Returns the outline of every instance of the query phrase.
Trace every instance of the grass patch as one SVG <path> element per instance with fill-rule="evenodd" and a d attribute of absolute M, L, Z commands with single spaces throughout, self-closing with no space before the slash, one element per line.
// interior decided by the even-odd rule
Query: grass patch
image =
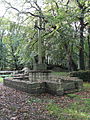
<path fill-rule="evenodd" d="M 67 105 L 62 108 L 61 106 L 55 103 L 48 103 L 47 107 L 46 108 L 48 111 L 50 115 L 52 115 L 56 116 L 58 120 L 90 120 L 90 99 L 89 95 L 90 96 L 88 92 L 87 91 L 87 95 L 84 95 L 83 92 L 88 90 L 89 92 L 90 90 L 90 83 L 84 83 L 83 85 L 85 89 L 81 92 L 80 96 L 79 94 L 72 93 L 74 94 L 67 94 L 67 95 L 69 98 L 74 100 L 73 102 L 67 103 Z"/>
<path fill-rule="evenodd" d="M 73 98 L 78 97 L 78 95 L 74 94 L 67 94 L 68 97 Z"/>
<path fill-rule="evenodd" d="M 3 78 L 0 77 L 0 83 L 3 83 Z"/>
<path fill-rule="evenodd" d="M 82 104 L 78 102 L 76 102 L 72 104 L 71 104 L 67 107 L 66 108 L 62 108 L 56 104 L 51 104 L 53 103 L 48 104 L 47 107 L 46 107 L 49 113 L 50 114 L 56 116 L 57 116 L 58 120 L 89 120 L 90 118 L 90 113 L 89 115 L 90 107 L 90 102 L 89 104 L 90 100 L 89 102 L 84 102 L 83 100 Z M 88 107 L 86 106 L 89 105 Z"/>
<path fill-rule="evenodd" d="M 34 103 L 42 103 L 42 99 L 37 98 L 33 97 L 31 97 L 28 101 L 27 99 L 27 103 L 31 104 Z"/>
<path fill-rule="evenodd" d="M 89 89 L 90 87 L 90 83 L 86 82 L 85 83 L 84 81 L 83 86 L 85 89 Z"/>
<path fill-rule="evenodd" d="M 51 74 L 63 76 L 68 76 L 69 74 L 69 72 L 54 72 Z"/>
<path fill-rule="evenodd" d="M 36 103 L 49 103 L 47 102 L 51 103 L 54 103 L 54 100 L 52 99 L 47 99 L 43 98 L 43 99 L 36 97 L 31 97 L 28 101 L 27 99 L 27 103 L 31 104 Z"/>

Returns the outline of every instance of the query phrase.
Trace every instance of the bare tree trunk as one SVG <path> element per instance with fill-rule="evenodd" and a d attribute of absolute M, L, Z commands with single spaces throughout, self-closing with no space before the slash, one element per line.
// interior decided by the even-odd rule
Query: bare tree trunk
<path fill-rule="evenodd" d="M 88 61 L 89 59 L 88 63 L 88 67 L 90 70 L 90 25 L 88 28 L 88 46 L 89 50 L 88 54 L 89 58 Z"/>

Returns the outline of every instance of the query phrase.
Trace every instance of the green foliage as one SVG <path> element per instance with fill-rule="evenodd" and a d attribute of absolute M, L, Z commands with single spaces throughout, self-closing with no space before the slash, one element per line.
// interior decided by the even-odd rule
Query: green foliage
<path fill-rule="evenodd" d="M 79 95 L 73 94 L 67 94 L 68 97 L 73 98 L 77 97 Z"/>
<path fill-rule="evenodd" d="M 71 71 L 70 76 L 76 77 L 80 77 L 78 78 L 83 79 L 84 82 L 90 82 L 90 70 L 85 70 L 87 71 L 78 71 L 72 72 Z"/>
<path fill-rule="evenodd" d="M 67 120 L 71 120 L 69 119 L 75 120 L 73 119 L 77 120 L 81 119 L 84 120 L 88 120 L 90 118 L 89 113 L 86 113 L 85 108 L 86 110 L 86 106 L 85 106 L 81 108 L 81 104 L 79 107 L 78 103 L 74 103 L 72 106 L 72 104 L 67 108 L 63 108 L 65 109 L 61 108 L 55 104 L 49 104 L 47 107 L 47 111 L 48 109 L 49 113 L 54 115 L 57 116 L 58 120 L 62 120 L 60 119 Z M 87 107 L 87 110 L 90 110 L 90 108 Z"/>
<path fill-rule="evenodd" d="M 27 103 L 31 104 L 34 103 L 41 103 L 43 101 L 41 99 L 32 97 L 32 98 L 27 101 Z"/>
<path fill-rule="evenodd" d="M 59 120 L 89 120 L 90 118 L 90 113 L 89 115 L 90 109 L 90 99 L 87 94 L 87 97 L 81 93 L 82 94 L 78 93 L 73 93 L 75 94 L 67 94 L 68 97 L 72 100 L 73 100 L 73 101 L 69 103 L 69 104 L 62 107 L 61 108 L 61 103 L 60 105 L 55 103 L 56 102 L 52 103 L 49 103 L 46 108 L 48 110 L 49 114 L 56 116 L 58 119 Z M 84 85 L 85 91 L 89 89 L 90 91 L 90 83 L 84 83 Z"/>
<path fill-rule="evenodd" d="M 77 65 L 78 62 L 80 46 L 79 41 L 79 29 L 80 27 L 79 20 L 81 13 L 81 11 L 76 1 L 69 1 L 69 3 L 65 0 L 49 0 L 51 1 L 46 0 L 44 1 L 44 5 L 42 8 L 42 13 L 45 17 L 46 24 L 45 28 L 46 28 L 42 33 L 42 56 L 45 57 L 46 61 L 48 61 L 48 64 L 61 64 L 69 68 L 69 64 L 70 62 L 69 58 L 71 57 L 73 62 Z M 27 65 L 32 66 L 33 62 L 34 55 L 38 55 L 38 45 L 37 41 L 38 41 L 37 29 L 34 29 L 34 23 L 36 19 L 37 21 L 37 17 L 31 16 L 30 17 L 30 14 L 20 15 L 22 14 L 18 15 L 18 19 L 16 22 L 11 21 L 4 18 L 0 18 L 0 33 L 4 33 L 1 31 L 5 31 L 2 38 L 2 42 L 0 38 L 0 40 L 0 51 L 4 51 L 0 55 L 0 63 L 1 68 L 4 68 L 8 66 L 10 68 L 17 69 L 22 66 Z M 90 2 L 88 1 L 80 0 L 79 3 L 87 7 L 86 8 L 84 14 L 84 19 L 85 23 L 90 23 L 89 6 Z M 89 50 L 87 38 L 87 32 L 85 32 L 84 40 L 84 46 L 85 48 L 83 52 L 85 52 L 85 58 L 86 64 L 88 64 L 89 58 Z M 23 10 L 23 8 L 28 11 L 27 5 L 28 6 L 27 0 L 24 4 L 24 1 L 20 1 L 20 5 L 21 5 Z M 36 8 L 35 11 L 30 10 L 35 14 L 39 14 Z M 34 5 L 33 3 L 34 8 L 36 7 L 35 3 Z M 87 28 L 85 28 L 85 31 L 87 31 Z M 13 3 L 11 3 L 12 5 L 13 7 Z M 16 17 L 17 19 L 17 16 L 13 16 Z M 1 47 L 1 46 L 5 46 L 3 47 Z"/>
<path fill-rule="evenodd" d="M 37 103 L 41 103 L 45 102 L 45 103 L 49 102 L 50 103 L 54 103 L 54 100 L 52 99 L 44 99 L 46 98 L 42 99 L 44 98 L 41 99 L 37 97 L 32 97 L 26 102 L 30 104 Z"/>
<path fill-rule="evenodd" d="M 59 115 L 62 111 L 62 108 L 59 108 L 58 105 L 50 103 L 50 104 L 47 105 L 47 109 L 51 115 L 52 114 L 59 116 Z"/>
<path fill-rule="evenodd" d="M 3 83 L 3 78 L 0 77 L 0 83 Z"/>
<path fill-rule="evenodd" d="M 86 84 L 86 81 L 83 85 L 85 89 L 86 89 L 90 88 L 90 84 L 87 82 Z"/>
<path fill-rule="evenodd" d="M 85 100 L 81 99 L 81 101 L 79 98 L 79 101 L 74 103 L 69 103 L 71 104 L 67 107 L 62 108 L 60 107 L 56 104 L 51 104 L 51 103 L 47 105 L 46 109 L 49 111 L 49 114 L 52 114 L 58 117 L 58 120 L 60 119 L 67 120 L 71 120 L 69 119 L 75 120 L 73 119 L 77 120 L 81 119 L 84 120 L 88 120 L 90 118 L 89 114 L 90 108 L 90 99 L 83 99 Z"/>
<path fill-rule="evenodd" d="M 0 17 L 0 69 L 3 70 L 6 65 L 7 67 L 7 51 L 6 44 L 4 42 L 4 37 L 6 33 L 6 27 L 7 29 L 6 20 L 4 18 L 3 21 Z M 8 24 L 8 21 L 7 22 Z M 6 26 L 5 27 L 5 25 L 6 25 Z"/>

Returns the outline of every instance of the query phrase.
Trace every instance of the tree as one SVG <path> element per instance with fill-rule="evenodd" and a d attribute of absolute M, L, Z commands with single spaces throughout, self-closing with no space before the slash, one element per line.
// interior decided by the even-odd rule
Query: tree
<path fill-rule="evenodd" d="M 3 70 L 4 70 L 4 69 L 7 65 L 7 49 L 3 39 L 6 34 L 6 26 L 5 28 L 6 20 L 1 18 L 0 19 L 0 69 Z"/>
<path fill-rule="evenodd" d="M 85 69 L 84 55 L 84 30 L 88 23 L 85 23 L 85 15 L 88 11 L 89 5 L 90 4 L 89 1 L 80 0 L 76 0 L 78 6 L 80 11 L 79 21 L 80 23 L 80 46 L 79 55 L 80 69 L 83 69 L 81 70 Z M 88 3 L 87 4 L 87 2 L 88 2 Z"/>
<path fill-rule="evenodd" d="M 90 26 L 88 26 L 88 38 L 87 36 L 88 44 L 88 50 L 89 48 L 88 52 L 89 50 L 88 54 L 89 58 L 88 59 L 88 67 L 90 70 Z"/>
<path fill-rule="evenodd" d="M 32 62 L 34 58 L 35 57 L 36 58 L 39 54 L 39 61 L 43 62 L 43 57 L 47 64 L 56 64 L 61 65 L 68 67 L 69 70 L 77 70 L 78 59 L 79 57 L 79 61 L 80 69 L 85 69 L 87 61 L 89 57 L 89 42 L 87 44 L 87 41 L 89 41 L 89 38 L 87 27 L 89 22 L 89 13 L 90 9 L 89 5 L 90 3 L 89 1 L 79 0 L 72 1 L 68 0 L 49 0 L 51 1 L 45 0 L 44 5 L 42 8 L 38 5 L 38 1 L 28 1 L 26 0 L 24 4 L 24 1 L 21 1 L 22 7 L 14 7 L 13 4 L 9 3 L 6 1 L 7 4 L 9 9 L 12 10 L 10 9 L 17 11 L 16 15 L 18 15 L 18 20 L 20 21 L 12 22 L 10 20 L 10 25 L 7 30 L 7 35 L 3 37 L 6 38 L 7 43 L 7 45 L 5 41 L 5 45 L 7 46 L 8 52 L 8 62 L 13 63 L 13 67 L 18 66 L 21 64 L 25 65 L 26 64 L 32 65 Z M 40 36 L 40 42 L 38 42 L 38 39 L 37 28 L 40 34 L 42 28 L 45 28 L 41 35 Z M 38 18 L 40 21 L 40 27 L 37 22 Z M 42 26 L 42 23 L 44 23 L 44 26 Z M 35 25 L 33 24 L 36 23 Z M 9 61 L 11 60 L 12 62 Z"/>

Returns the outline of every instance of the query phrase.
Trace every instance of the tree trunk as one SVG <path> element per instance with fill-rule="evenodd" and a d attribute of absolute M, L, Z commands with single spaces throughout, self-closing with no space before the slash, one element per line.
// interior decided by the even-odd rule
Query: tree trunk
<path fill-rule="evenodd" d="M 82 11 L 80 19 L 80 46 L 79 55 L 79 59 L 80 69 L 83 70 L 85 69 L 84 56 L 84 38 L 83 34 L 84 30 L 84 13 Z"/>
<path fill-rule="evenodd" d="M 15 70 L 19 69 L 18 68 L 18 63 L 17 65 L 18 60 L 17 56 L 14 55 L 15 52 L 12 45 L 11 46 L 11 51 L 13 59 Z"/>
<path fill-rule="evenodd" d="M 66 54 L 67 52 L 67 58 L 68 70 L 71 71 L 76 71 L 77 70 L 77 66 L 74 61 L 72 57 L 72 52 L 71 52 L 69 44 L 67 44 L 69 45 L 65 44 Z"/>
<path fill-rule="evenodd" d="M 89 58 L 88 61 L 89 59 L 88 63 L 88 67 L 90 70 L 90 25 L 88 28 L 88 46 L 89 50 L 88 54 Z"/>

